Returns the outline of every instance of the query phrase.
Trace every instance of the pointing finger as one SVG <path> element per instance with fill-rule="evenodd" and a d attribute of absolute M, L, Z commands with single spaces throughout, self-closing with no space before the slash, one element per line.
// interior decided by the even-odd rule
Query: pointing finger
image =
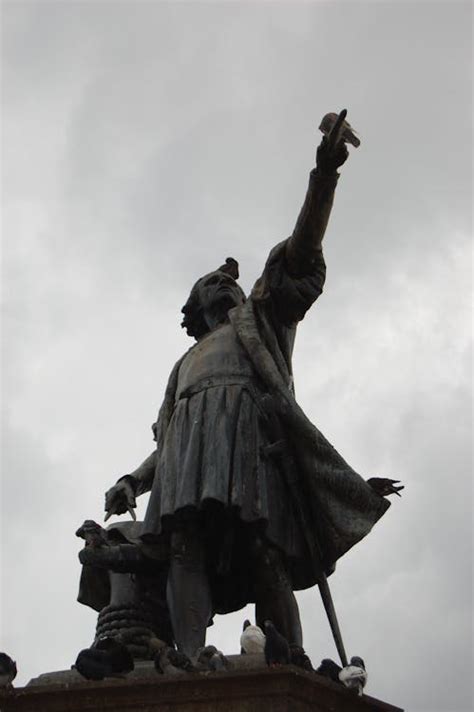
<path fill-rule="evenodd" d="M 340 113 L 330 133 L 329 138 L 331 144 L 334 145 L 336 144 L 340 137 L 341 129 L 345 119 L 347 115 L 347 110 L 343 109 Z"/>

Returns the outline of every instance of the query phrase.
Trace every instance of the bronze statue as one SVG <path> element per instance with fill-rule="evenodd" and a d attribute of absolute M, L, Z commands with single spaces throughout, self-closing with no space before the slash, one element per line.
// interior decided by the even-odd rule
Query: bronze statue
<path fill-rule="evenodd" d="M 297 325 L 322 292 L 326 270 L 321 246 L 331 210 L 339 169 L 348 157 L 343 132 L 344 110 L 320 144 L 304 203 L 292 235 L 272 249 L 263 271 L 247 299 L 237 282 L 239 264 L 229 257 L 223 266 L 197 280 L 183 309 L 183 326 L 196 341 L 173 368 L 154 430 L 157 448 L 135 471 L 122 477 L 106 494 L 107 516 L 133 510 L 136 496 L 152 491 L 139 538 L 148 552 L 158 551 L 155 566 L 167 567 L 166 597 L 175 641 L 181 651 L 192 657 L 205 642 L 206 629 L 215 614 L 237 610 L 250 602 L 256 603 L 256 621 L 261 626 L 269 618 L 292 645 L 302 646 L 301 624 L 294 591 L 319 584 L 322 591 L 337 559 L 363 538 L 390 505 L 384 497 L 389 481 L 373 478 L 369 485 L 344 460 L 304 414 L 294 399 L 291 357 Z"/>

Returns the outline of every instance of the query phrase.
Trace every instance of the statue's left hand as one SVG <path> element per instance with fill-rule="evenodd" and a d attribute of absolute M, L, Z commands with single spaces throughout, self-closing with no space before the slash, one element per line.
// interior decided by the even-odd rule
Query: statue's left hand
<path fill-rule="evenodd" d="M 341 131 L 347 112 L 344 108 L 339 115 L 332 129 L 328 135 L 324 135 L 320 145 L 317 150 L 316 159 L 316 165 L 323 173 L 330 173 L 336 171 L 347 159 L 349 154 L 345 143 L 341 136 Z"/>

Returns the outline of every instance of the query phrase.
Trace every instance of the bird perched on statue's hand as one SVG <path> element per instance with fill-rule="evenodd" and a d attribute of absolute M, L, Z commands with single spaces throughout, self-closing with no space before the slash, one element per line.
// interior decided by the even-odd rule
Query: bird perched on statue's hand
<path fill-rule="evenodd" d="M 227 670 L 230 666 L 229 661 L 224 654 L 211 644 L 202 648 L 198 652 L 197 661 L 199 666 L 203 669 L 215 672 Z"/>
<path fill-rule="evenodd" d="M 85 545 L 95 547 L 107 546 L 109 545 L 106 538 L 106 532 L 99 524 L 92 520 L 85 520 L 83 524 L 78 529 L 75 534 L 76 536 L 85 540 Z"/>
<path fill-rule="evenodd" d="M 367 480 L 367 484 L 369 484 L 374 491 L 381 496 L 387 496 L 391 494 L 395 494 L 401 497 L 400 490 L 404 489 L 403 485 L 396 486 L 401 480 L 394 480 L 386 478 L 380 478 L 374 477 Z"/>
<path fill-rule="evenodd" d="M 335 682 L 340 683 L 339 674 L 342 670 L 341 666 L 331 659 L 322 659 L 320 666 L 316 669 L 316 673 L 328 678 Z"/>
<path fill-rule="evenodd" d="M 339 674 L 339 680 L 347 687 L 352 690 L 357 691 L 357 695 L 362 695 L 367 681 L 367 673 L 365 669 L 365 665 L 363 659 L 357 656 L 353 656 L 350 661 L 350 664 L 342 669 Z"/>
<path fill-rule="evenodd" d="M 241 654 L 250 654 L 263 653 L 265 645 L 265 635 L 260 627 L 252 624 L 249 620 L 245 620 L 243 626 L 243 631 L 240 638 Z"/>
<path fill-rule="evenodd" d="M 0 652 L 0 689 L 8 689 L 12 687 L 12 683 L 15 678 L 17 674 L 17 670 L 16 663 L 9 655 L 3 652 Z"/>
<path fill-rule="evenodd" d="M 355 147 L 360 146 L 360 141 L 349 123 L 344 120 L 340 130 L 340 137 L 345 143 L 349 143 Z M 326 136 L 328 136 L 333 128 L 338 118 L 338 114 L 332 112 L 325 115 L 320 123 L 319 130 Z"/>
<path fill-rule="evenodd" d="M 309 657 L 306 653 L 303 647 L 295 644 L 290 644 L 290 660 L 292 664 L 303 669 L 307 671 L 314 671 L 312 664 Z"/>
<path fill-rule="evenodd" d="M 193 665 L 189 657 L 183 653 L 165 645 L 156 655 L 154 661 L 156 671 L 166 675 L 183 675 L 189 672 L 193 672 L 197 669 Z"/>
<path fill-rule="evenodd" d="M 266 638 L 264 652 L 267 665 L 273 667 L 285 664 L 290 664 L 290 648 L 288 642 L 284 636 L 279 633 L 271 621 L 267 620 L 264 624 Z"/>
<path fill-rule="evenodd" d="M 134 669 L 134 662 L 131 653 L 125 645 L 116 639 L 107 636 L 98 639 L 91 648 L 82 650 L 79 654 L 73 667 L 84 677 L 91 680 L 101 680 L 107 677 L 122 677 Z"/>

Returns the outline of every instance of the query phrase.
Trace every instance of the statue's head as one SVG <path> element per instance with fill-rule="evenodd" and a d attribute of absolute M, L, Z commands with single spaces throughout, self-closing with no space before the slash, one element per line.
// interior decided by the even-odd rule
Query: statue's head
<path fill-rule="evenodd" d="M 188 334 L 198 339 L 210 331 L 216 323 L 222 322 L 230 309 L 244 303 L 246 299 L 244 292 L 236 281 L 239 277 L 238 262 L 232 258 L 227 258 L 225 264 L 214 271 L 200 278 L 193 287 L 186 303 L 181 310 L 185 314 L 181 326 L 185 328 Z"/>

